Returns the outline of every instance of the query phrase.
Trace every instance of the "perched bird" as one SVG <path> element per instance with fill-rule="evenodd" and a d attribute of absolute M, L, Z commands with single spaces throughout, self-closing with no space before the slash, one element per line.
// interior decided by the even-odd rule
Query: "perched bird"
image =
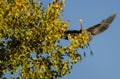
<path fill-rule="evenodd" d="M 110 25 L 113 21 L 116 16 L 116 14 L 112 14 L 112 15 L 107 18 L 108 19 L 103 20 L 99 23 L 90 27 L 86 29 L 85 30 L 91 33 L 91 36 L 89 36 L 90 42 L 92 38 L 92 36 L 97 35 L 103 32 L 108 29 Z M 71 35 L 82 33 L 81 32 L 83 28 L 82 24 L 83 26 L 82 22 L 83 24 L 83 20 L 81 19 L 80 18 L 81 25 L 81 29 L 79 30 L 67 30 L 65 33 L 65 39 L 68 39 L 68 34 L 72 34 Z"/>

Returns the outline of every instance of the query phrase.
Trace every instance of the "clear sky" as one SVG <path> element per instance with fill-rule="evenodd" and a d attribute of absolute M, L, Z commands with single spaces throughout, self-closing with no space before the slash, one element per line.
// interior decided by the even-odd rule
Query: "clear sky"
<path fill-rule="evenodd" d="M 66 7 L 64 7 L 64 11 L 65 21 L 70 20 L 70 28 L 67 29 L 76 29 L 76 30 L 80 28 L 79 18 L 82 18 L 84 21 L 84 27 L 87 28 L 93 25 L 98 23 L 109 16 L 113 13 L 117 13 L 117 15 L 114 21 L 111 25 L 109 29 L 103 33 L 99 35 L 94 37 L 90 44 L 94 54 L 93 56 L 90 55 L 89 50 L 86 50 L 87 54 L 88 55 L 84 58 L 83 58 L 82 62 L 78 62 L 80 63 L 74 65 L 71 73 L 67 75 L 63 78 L 61 79 L 120 79 L 120 41 L 120 4 L 120 0 L 66 0 L 65 3 L 66 3 Z M 52 0 L 40 0 L 43 1 L 45 6 Z M 84 54 L 82 53 L 84 52 L 80 51 L 81 54 Z"/>
<path fill-rule="evenodd" d="M 113 13 L 117 13 L 117 15 L 114 21 L 111 25 L 109 29 L 103 33 L 99 35 L 94 37 L 90 44 L 91 44 L 91 47 L 95 55 L 91 56 L 88 49 L 87 52 L 87 56 L 84 58 L 83 58 L 82 62 L 79 63 L 73 66 L 73 68 L 72 72 L 63 78 L 61 79 L 120 79 L 120 41 L 120 4 L 120 0 L 66 0 L 65 3 L 66 3 L 66 7 L 64 7 L 64 12 L 65 20 L 70 20 L 71 24 L 69 29 L 79 29 L 80 27 L 79 18 L 82 18 L 84 21 L 84 27 L 87 28 L 93 25 L 98 23 L 109 16 Z M 45 1 L 44 5 L 53 0 L 42 0 L 44 3 Z M 81 54 L 83 54 L 82 52 L 81 50 Z"/>

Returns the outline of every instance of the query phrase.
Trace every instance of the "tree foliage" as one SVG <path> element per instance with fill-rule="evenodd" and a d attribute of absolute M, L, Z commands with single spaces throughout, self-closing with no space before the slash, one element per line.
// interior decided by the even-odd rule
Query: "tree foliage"
<path fill-rule="evenodd" d="M 18 78 L 31 79 L 29 78 L 40 79 L 53 79 L 65 76 L 67 74 L 72 70 L 72 66 L 82 60 L 82 58 L 81 54 L 77 51 L 79 48 L 83 48 L 87 43 L 89 39 L 89 35 L 87 31 L 83 29 L 81 33 L 72 35 L 68 34 L 68 39 L 71 43 L 67 46 L 62 46 L 60 43 L 60 39 L 64 39 L 65 33 L 66 30 L 70 23 L 68 21 L 64 21 L 64 17 L 62 13 L 63 12 L 64 0 L 58 1 L 60 0 L 55 0 L 49 4 L 47 8 L 42 7 L 42 2 L 36 2 L 33 0 L 0 0 L 0 77 L 2 77 L 5 72 L 10 71 L 11 73 L 11 79 L 13 75 L 13 74 L 17 72 L 19 72 L 19 74 Z M 34 58 L 33 54 L 35 54 Z"/>

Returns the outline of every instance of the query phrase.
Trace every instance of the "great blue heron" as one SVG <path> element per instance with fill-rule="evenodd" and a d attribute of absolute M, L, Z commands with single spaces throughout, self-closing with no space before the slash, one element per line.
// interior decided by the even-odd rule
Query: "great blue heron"
<path fill-rule="evenodd" d="M 90 27 L 86 29 L 83 29 L 83 21 L 84 20 L 80 19 L 81 26 L 80 24 L 81 29 L 79 30 L 67 30 L 65 33 L 65 39 L 69 40 L 68 39 L 68 34 L 73 35 L 73 36 L 82 32 L 82 30 L 86 30 L 86 32 L 88 32 L 89 39 L 87 45 L 85 46 L 88 46 L 90 50 L 91 55 L 93 55 L 93 53 L 90 47 L 89 42 L 91 41 L 92 37 L 93 36 L 97 35 L 103 32 L 108 29 L 110 25 L 113 21 L 116 15 L 117 14 L 112 14 L 112 15 L 107 18 L 108 19 L 103 20 L 99 23 Z M 84 56 L 86 56 L 85 49 L 84 50 Z"/>
<path fill-rule="evenodd" d="M 115 13 L 113 14 L 106 19 L 101 21 L 101 22 L 86 29 L 86 31 L 90 32 L 91 34 L 90 39 L 91 41 L 91 37 L 95 35 L 97 35 L 103 32 L 108 29 L 110 25 L 113 21 L 116 15 Z M 68 34 L 71 34 L 72 35 L 81 33 L 83 25 L 82 27 L 82 19 L 80 19 L 81 25 L 81 29 L 79 30 L 67 30 L 65 33 L 65 39 L 68 39 Z"/>

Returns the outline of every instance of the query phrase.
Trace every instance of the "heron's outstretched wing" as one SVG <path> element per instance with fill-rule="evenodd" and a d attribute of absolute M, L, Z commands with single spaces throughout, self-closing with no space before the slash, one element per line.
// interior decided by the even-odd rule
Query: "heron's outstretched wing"
<path fill-rule="evenodd" d="M 113 14 L 106 19 L 102 21 L 98 24 L 94 25 L 91 27 L 86 30 L 90 32 L 91 32 L 92 35 L 96 35 L 101 33 L 108 29 L 110 25 L 113 21 L 116 15 L 117 14 Z"/>

